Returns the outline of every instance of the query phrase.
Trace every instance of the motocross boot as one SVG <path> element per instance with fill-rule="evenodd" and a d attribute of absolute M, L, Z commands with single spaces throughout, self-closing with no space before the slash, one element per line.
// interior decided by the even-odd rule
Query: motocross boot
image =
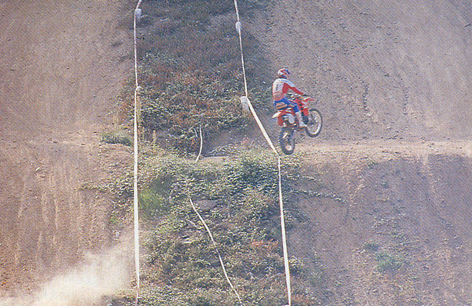
<path fill-rule="evenodd" d="M 301 111 L 297 112 L 296 111 L 296 115 L 298 120 L 298 127 L 301 128 L 306 128 L 307 126 L 304 122 L 302 118 Z"/>

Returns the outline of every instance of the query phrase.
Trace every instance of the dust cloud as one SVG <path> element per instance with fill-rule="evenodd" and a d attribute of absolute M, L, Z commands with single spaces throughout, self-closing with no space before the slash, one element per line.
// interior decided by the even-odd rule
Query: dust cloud
<path fill-rule="evenodd" d="M 0 306 L 70 306 L 101 305 L 104 296 L 111 295 L 128 286 L 131 278 L 131 255 L 128 250 L 124 250 L 120 245 L 105 252 L 98 254 L 87 254 L 82 264 L 62 274 L 56 276 L 50 281 L 42 286 L 40 290 L 34 294 L 27 296 L 14 298 L 10 298 L 0 301 Z"/>

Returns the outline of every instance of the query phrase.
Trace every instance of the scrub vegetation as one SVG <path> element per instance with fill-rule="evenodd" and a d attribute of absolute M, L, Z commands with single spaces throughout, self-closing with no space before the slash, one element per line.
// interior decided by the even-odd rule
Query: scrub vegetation
<path fill-rule="evenodd" d="M 238 299 L 226 281 L 217 254 L 216 247 L 223 258 L 229 276 L 245 305 L 281 305 L 286 303 L 286 290 L 281 239 L 278 197 L 278 176 L 275 157 L 271 154 L 263 151 L 248 151 L 229 157 L 223 162 L 204 161 L 199 163 L 154 148 L 153 153 L 145 158 L 143 170 L 145 179 L 140 196 L 140 213 L 146 229 L 143 237 L 142 296 L 140 305 L 238 305 Z M 291 257 L 290 261 L 293 281 L 293 293 L 294 305 L 315 305 L 320 302 L 316 296 L 305 288 L 322 287 L 322 270 L 315 279 L 301 260 Z M 294 204 L 288 201 L 286 215 L 289 227 L 302 220 Z M 284 181 L 295 177 L 299 166 L 287 159 L 284 163 Z M 212 232 L 216 246 L 211 241 L 204 227 L 190 204 L 191 198 Z M 284 191 L 287 198 L 291 198 L 296 192 L 287 184 Z M 120 299 L 121 303 L 133 303 L 133 293 Z"/>
<path fill-rule="evenodd" d="M 138 47 L 140 59 L 139 81 L 143 89 L 140 99 L 141 103 L 141 125 L 147 138 L 151 139 L 153 134 L 161 144 L 165 143 L 184 152 L 198 152 L 200 140 L 200 127 L 203 131 L 205 139 L 211 138 L 221 131 L 231 129 L 243 129 L 250 123 L 249 118 L 242 110 L 239 97 L 244 94 L 238 34 L 235 28 L 234 1 L 198 0 L 200 1 L 151 1 L 143 3 L 144 16 L 139 23 L 139 43 Z M 251 59 L 256 53 L 257 42 L 249 33 L 244 31 L 243 38 L 244 50 L 248 58 L 247 65 L 247 72 L 254 80 L 254 65 Z M 131 81 L 122 95 L 124 114 L 128 116 L 132 115 L 133 95 L 134 88 Z M 263 6 L 264 1 L 244 1 L 241 8 L 241 14 L 252 14 L 254 10 Z M 260 86 L 251 86 L 255 104 L 267 104 L 263 97 L 268 89 Z"/>
<path fill-rule="evenodd" d="M 141 124 L 143 135 L 140 166 L 140 215 L 144 224 L 142 238 L 143 252 L 141 305 L 239 305 L 238 298 L 225 279 L 216 250 L 221 254 L 231 280 L 245 305 L 284 305 L 287 301 L 278 200 L 278 176 L 275 156 L 263 150 L 255 151 L 236 150 L 222 160 L 194 162 L 186 153 L 197 152 L 200 142 L 199 129 L 204 130 L 205 140 L 225 129 L 245 129 L 250 123 L 250 119 L 242 110 L 239 99 L 243 92 L 238 35 L 235 29 L 234 1 L 201 0 L 197 1 L 151 1 L 143 4 L 144 18 L 140 21 L 139 50 L 140 54 Z M 309 272 L 301 260 L 291 257 L 293 305 L 316 305 L 321 303 L 314 291 L 306 288 L 322 288 L 322 271 L 312 274 L 313 266 Z M 132 194 L 131 177 L 120 179 L 114 187 L 120 203 L 112 213 L 111 227 L 119 227 L 129 213 L 128 203 Z M 291 159 L 284 162 L 284 190 L 287 200 L 296 193 L 288 182 L 297 180 L 297 165 Z M 252 57 L 257 53 L 256 42 L 248 33 L 244 33 L 244 48 L 247 53 L 248 73 L 255 77 Z M 251 96 L 256 107 L 263 110 L 267 100 L 268 87 L 252 86 Z M 288 202 L 286 216 L 287 227 L 303 221 L 293 202 Z M 131 114 L 133 89 L 131 85 L 125 88 L 122 97 L 124 114 Z M 265 1 L 245 1 L 240 10 L 243 15 L 251 14 L 263 6 Z M 113 305 L 134 305 L 134 291 L 115 297 Z M 190 198 L 195 203 L 212 232 L 216 245 L 212 243 L 203 225 L 190 204 Z"/>

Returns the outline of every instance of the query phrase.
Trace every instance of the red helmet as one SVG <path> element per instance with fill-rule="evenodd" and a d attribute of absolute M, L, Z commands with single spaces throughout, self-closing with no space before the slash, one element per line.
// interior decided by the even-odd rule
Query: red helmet
<path fill-rule="evenodd" d="M 288 69 L 286 68 L 281 68 L 283 69 L 279 69 L 277 73 L 279 77 L 288 78 L 288 77 L 290 73 Z"/>

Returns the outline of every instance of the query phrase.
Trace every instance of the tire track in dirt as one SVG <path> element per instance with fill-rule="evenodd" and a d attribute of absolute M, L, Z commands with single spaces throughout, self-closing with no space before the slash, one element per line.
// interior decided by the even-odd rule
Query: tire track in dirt
<path fill-rule="evenodd" d="M 471 287 L 472 275 L 468 268 L 472 262 L 470 214 L 472 163 L 472 149 L 469 139 L 472 133 L 471 113 L 472 55 L 472 31 L 468 25 L 472 19 L 472 8 L 467 1 L 399 1 L 395 2 L 369 1 L 306 1 L 286 0 L 271 2 L 271 11 L 251 22 L 250 30 L 263 46 L 265 55 L 270 61 L 265 74 L 270 75 L 283 65 L 291 69 L 293 82 L 319 100 L 316 105 L 325 119 L 322 134 L 316 139 L 298 138 L 295 151 L 304 156 L 303 172 L 308 179 L 296 187 L 308 192 L 297 200 L 306 219 L 290 231 L 290 253 L 303 260 L 317 283 L 310 289 L 328 305 L 464 305 L 472 303 Z"/>
<path fill-rule="evenodd" d="M 466 271 L 472 260 L 470 233 L 472 229 L 468 217 L 472 213 L 469 203 L 472 196 L 470 178 L 472 174 L 472 144 L 468 141 L 445 142 L 370 141 L 354 142 L 350 143 L 305 139 L 299 148 L 304 158 L 304 174 L 312 179 L 299 183 L 298 189 L 316 191 L 299 198 L 299 204 L 307 220 L 297 226 L 290 232 L 291 254 L 311 264 L 306 265 L 315 273 L 323 273 L 325 287 L 318 285 L 319 294 L 324 296 L 329 303 L 391 304 L 410 305 L 415 302 L 433 305 L 443 305 L 455 303 L 470 303 L 472 297 L 469 292 L 472 275 Z M 387 256 L 390 260 L 397 259 L 401 265 L 395 268 L 379 260 L 379 256 Z"/>
<path fill-rule="evenodd" d="M 0 4 L 0 27 L 4 29 L 0 35 L 0 181 L 2 185 L 0 192 L 1 225 L 0 234 L 0 296 L 30 293 L 55 275 L 68 270 L 82 260 L 86 252 L 99 250 L 113 242 L 112 234 L 107 228 L 109 211 L 112 201 L 108 195 L 93 187 L 112 183 L 115 177 L 127 172 L 132 161 L 130 149 L 122 146 L 101 144 L 98 135 L 114 123 L 113 107 L 118 94 L 132 67 L 131 31 L 122 19 L 125 1 L 49 1 L 7 1 Z"/>
<path fill-rule="evenodd" d="M 318 107 L 325 116 L 328 126 L 332 127 L 328 132 L 331 140 L 404 137 L 435 139 L 448 137 L 459 139 L 469 138 L 472 131 L 472 124 L 466 118 L 472 114 L 472 107 L 469 101 L 472 73 L 466 67 L 472 66 L 472 27 L 465 27 L 472 18 L 471 8 L 464 10 L 465 1 L 443 2 L 415 1 L 404 1 L 393 3 L 373 3 L 369 1 L 334 1 L 328 2 L 290 1 L 277 1 L 271 6 L 272 10 L 266 14 L 261 14 L 250 29 L 260 41 L 265 55 L 270 61 L 265 73 L 271 75 L 282 66 L 286 66 L 292 70 L 292 77 L 296 84 L 319 100 Z"/>

